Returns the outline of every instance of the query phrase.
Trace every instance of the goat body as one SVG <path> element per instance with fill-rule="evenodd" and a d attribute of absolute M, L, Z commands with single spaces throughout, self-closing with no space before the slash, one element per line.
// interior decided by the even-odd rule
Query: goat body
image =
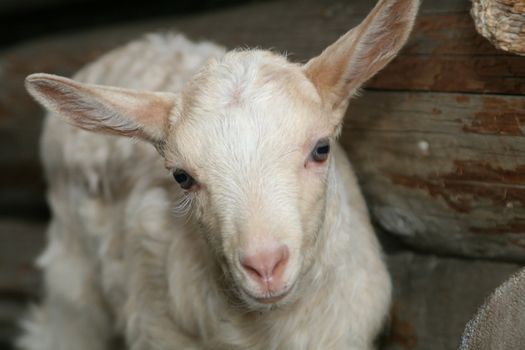
<path fill-rule="evenodd" d="M 49 200 L 53 215 L 48 231 L 49 245 L 37 262 L 45 274 L 46 295 L 41 305 L 33 308 L 18 346 L 33 350 L 101 350 L 113 347 L 112 339 L 120 337 L 130 349 L 370 349 L 385 319 L 390 301 L 391 285 L 356 179 L 342 149 L 335 142 L 349 97 L 366 80 L 393 58 L 408 36 L 419 4 L 413 0 L 382 0 L 363 23 L 304 66 L 293 64 L 277 54 L 261 50 L 227 51 L 212 43 L 193 43 L 177 34 L 152 34 L 109 53 L 82 69 L 72 80 L 40 73 L 27 78 L 28 90 L 52 112 L 46 119 L 42 140 L 42 156 L 49 185 Z M 325 152 L 332 146 L 328 160 L 312 152 Z M 165 169 L 178 174 L 179 188 Z M 128 135 L 141 141 L 107 134 Z"/>

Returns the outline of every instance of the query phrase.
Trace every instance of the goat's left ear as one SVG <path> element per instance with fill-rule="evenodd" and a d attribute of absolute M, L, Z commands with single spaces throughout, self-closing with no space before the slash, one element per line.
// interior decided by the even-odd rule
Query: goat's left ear
<path fill-rule="evenodd" d="M 325 103 L 333 109 L 345 108 L 348 98 L 365 82 L 392 60 L 407 40 L 413 26 L 420 0 L 380 0 L 363 22 L 340 38 L 333 44 L 324 50 L 321 55 L 310 60 L 304 67 L 306 76 L 313 82 Z"/>
<path fill-rule="evenodd" d="M 50 111 L 56 113 L 66 119 L 67 122 L 85 130 L 109 134 L 114 134 L 144 139 L 153 143 L 162 142 L 166 136 L 169 118 L 177 100 L 177 95 L 169 93 L 139 91 L 106 86 L 79 83 L 70 79 L 48 74 L 34 74 L 26 77 L 26 88 L 34 98 Z"/>

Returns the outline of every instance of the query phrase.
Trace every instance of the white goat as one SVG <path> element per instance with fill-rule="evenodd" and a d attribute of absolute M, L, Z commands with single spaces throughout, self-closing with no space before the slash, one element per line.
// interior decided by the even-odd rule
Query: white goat
<path fill-rule="evenodd" d="M 100 350 L 116 346 L 113 340 L 119 336 L 130 349 L 370 349 L 384 321 L 390 304 L 391 284 L 353 172 L 336 140 L 349 99 L 361 85 L 394 57 L 409 35 L 417 10 L 419 0 L 381 0 L 365 20 L 305 65 L 290 63 L 282 56 L 262 50 L 226 51 L 210 43 L 193 44 L 179 35 L 152 35 L 109 53 L 77 74 L 76 81 L 47 74 L 32 74 L 26 81 L 29 92 L 52 113 L 47 119 L 42 144 L 53 217 L 49 227 L 49 245 L 38 261 L 45 274 L 46 295 L 42 305 L 33 309 L 18 346 L 33 350 Z M 83 130 L 134 137 L 148 142 L 91 133 Z M 172 173 L 178 186 L 167 176 L 165 167 Z"/>

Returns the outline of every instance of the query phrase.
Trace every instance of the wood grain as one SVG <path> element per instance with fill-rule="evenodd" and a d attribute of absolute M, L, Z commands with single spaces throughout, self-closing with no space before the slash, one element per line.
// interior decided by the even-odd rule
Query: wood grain
<path fill-rule="evenodd" d="M 412 36 L 405 48 L 398 57 L 368 84 L 368 88 L 379 89 L 404 90 L 417 90 L 443 92 L 489 93 L 508 94 L 525 94 L 525 58 L 498 50 L 476 32 L 471 19 L 467 12 L 462 11 L 455 13 L 423 14 L 419 16 Z"/>
<path fill-rule="evenodd" d="M 525 123 L 525 98 L 517 96 L 492 96 L 433 93 L 376 92 L 368 91 L 350 105 L 347 120 L 341 140 L 348 152 L 358 173 L 370 207 L 379 223 L 389 231 L 397 234 L 405 240 L 422 249 L 476 257 L 487 257 L 525 261 Z"/>

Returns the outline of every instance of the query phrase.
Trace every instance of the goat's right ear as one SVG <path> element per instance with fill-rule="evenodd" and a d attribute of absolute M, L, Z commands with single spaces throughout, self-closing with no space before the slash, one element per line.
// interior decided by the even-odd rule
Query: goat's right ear
<path fill-rule="evenodd" d="M 370 78 L 394 58 L 406 41 L 413 26 L 419 5 L 419 0 L 380 0 L 371 12 L 361 23 L 323 51 L 320 55 L 310 60 L 304 67 L 305 74 L 310 79 L 317 89 L 325 103 L 334 109 L 344 108 L 348 99 L 364 82 Z"/>
<path fill-rule="evenodd" d="M 149 92 L 80 83 L 66 78 L 48 74 L 34 74 L 26 77 L 26 88 L 35 99 L 50 111 L 56 113 L 65 118 L 67 122 L 85 130 L 141 138 L 153 143 L 162 142 L 166 136 L 169 118 L 179 96 L 169 93 Z"/>

